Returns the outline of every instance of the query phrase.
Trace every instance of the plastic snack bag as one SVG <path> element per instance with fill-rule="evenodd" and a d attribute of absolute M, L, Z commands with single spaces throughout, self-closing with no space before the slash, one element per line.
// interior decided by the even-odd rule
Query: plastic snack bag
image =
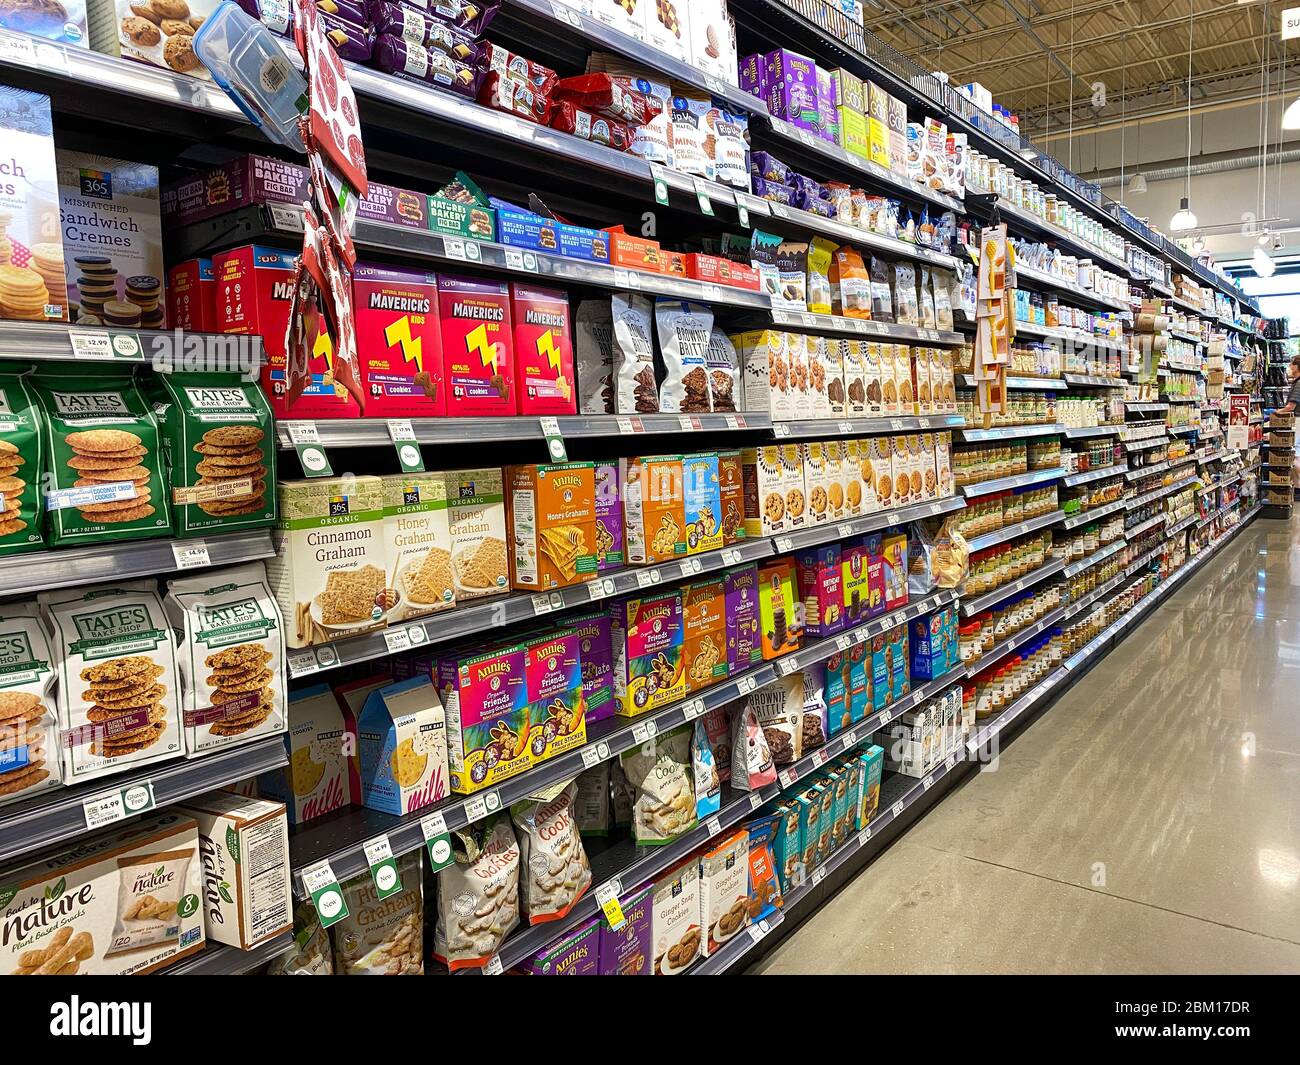
<path fill-rule="evenodd" d="M 931 281 L 931 271 L 926 268 L 920 268 L 918 293 L 920 325 L 924 328 L 936 329 L 936 311 Z"/>
<path fill-rule="evenodd" d="M 578 378 L 579 402 L 579 414 L 614 414 L 613 364 L 614 360 L 613 319 L 610 301 L 603 299 L 590 299 L 580 302 L 575 315 L 575 359 Z"/>
<path fill-rule="evenodd" d="M 847 244 L 835 250 L 830 271 L 830 281 L 834 313 L 851 318 L 868 319 L 872 318 L 872 299 L 870 275 L 860 252 Z"/>
<path fill-rule="evenodd" d="M 516 828 L 520 851 L 520 885 L 524 908 L 531 925 L 564 918 L 591 885 L 592 875 L 576 820 L 575 805 L 578 789 L 573 780 L 511 805 L 511 818 Z"/>
<path fill-rule="evenodd" d="M 871 316 L 874 320 L 893 323 L 894 314 L 890 280 L 890 268 L 888 263 L 873 256 L 870 267 L 872 308 Z"/>
<path fill-rule="evenodd" d="M 692 755 L 693 726 L 683 726 L 655 737 L 620 756 L 623 770 L 634 790 L 635 799 L 632 811 L 634 838 L 640 845 L 664 845 L 694 827 L 698 821 Z"/>
<path fill-rule="evenodd" d="M 697 817 L 702 819 L 720 810 L 720 783 L 718 770 L 708 732 L 703 719 L 696 719 L 693 729 L 692 744 L 692 751 Z"/>
<path fill-rule="evenodd" d="M 508 817 L 502 812 L 451 833 L 453 863 L 438 874 L 438 909 L 433 956 L 453 971 L 484 967 L 497 952 L 507 936 L 519 923 L 519 872 L 520 850 Z"/>
<path fill-rule="evenodd" d="M 665 413 L 705 413 L 713 410 L 707 354 L 713 327 L 714 312 L 706 305 L 659 297 L 655 303 L 655 315 L 660 347 L 666 372 L 659 393 L 659 410 Z"/>
<path fill-rule="evenodd" d="M 806 298 L 809 312 L 831 315 L 833 307 L 833 299 L 830 278 L 832 260 L 838 246 L 822 237 L 814 237 L 810 243 L 807 259 L 807 281 Z"/>
<path fill-rule="evenodd" d="M 333 955 L 328 934 L 321 925 L 314 907 L 309 900 L 298 904 L 294 912 L 293 945 L 288 952 L 279 956 L 268 965 L 266 975 L 334 975 Z"/>
<path fill-rule="evenodd" d="M 616 414 L 654 413 L 659 411 L 659 395 L 655 373 L 651 300 L 646 297 L 618 293 L 611 300 L 613 331 L 613 376 L 616 386 L 614 396 Z"/>
<path fill-rule="evenodd" d="M 777 776 L 777 771 L 762 728 L 753 709 L 747 701 L 739 706 L 733 722 L 731 768 L 731 785 L 734 790 L 755 791 L 775 781 Z"/>
<path fill-rule="evenodd" d="M 336 970 L 343 975 L 424 975 L 423 932 L 424 928 L 421 853 L 417 851 L 398 857 L 397 868 L 402 888 L 396 893 L 380 900 L 373 877 L 368 873 L 353 878 L 342 885 L 350 915 L 331 928 Z"/>
<path fill-rule="evenodd" d="M 724 330 L 714 325 L 711 332 L 706 357 L 708 368 L 713 412 L 733 412 L 737 410 L 736 397 L 741 387 L 739 361 L 735 346 Z"/>

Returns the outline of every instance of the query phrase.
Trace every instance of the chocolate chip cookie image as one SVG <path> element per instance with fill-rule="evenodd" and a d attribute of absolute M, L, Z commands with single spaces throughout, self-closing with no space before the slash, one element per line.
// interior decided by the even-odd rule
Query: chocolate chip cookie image
<path fill-rule="evenodd" d="M 80 679 L 90 685 L 80 696 L 89 706 L 86 716 L 94 731 L 89 751 L 96 756 L 111 759 L 136 753 L 156 743 L 166 730 L 169 711 L 164 701 L 168 693 L 167 685 L 157 682 L 166 670 L 147 656 L 124 656 L 80 670 Z"/>
<path fill-rule="evenodd" d="M 201 64 L 193 49 L 192 37 L 185 35 L 176 35 L 168 38 L 163 49 L 163 59 L 167 66 L 179 73 L 191 73 L 201 68 Z"/>
<path fill-rule="evenodd" d="M 146 48 L 158 45 L 162 39 L 162 35 L 158 25 L 149 20 L 133 15 L 123 19 L 121 25 L 121 31 L 124 39 L 137 47 Z"/>

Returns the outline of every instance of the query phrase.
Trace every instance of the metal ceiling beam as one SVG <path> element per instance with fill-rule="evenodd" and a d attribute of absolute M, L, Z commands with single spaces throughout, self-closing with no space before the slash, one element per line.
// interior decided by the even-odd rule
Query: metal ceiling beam
<path fill-rule="evenodd" d="M 1051 63 L 1064 74 L 1068 82 L 1074 79 L 1075 75 L 1050 46 L 1040 37 L 1027 18 L 1016 9 L 1010 0 L 1000 0 L 1003 7 L 1017 19 L 1026 35 L 1032 39 L 1042 54 L 1046 55 Z M 1084 80 L 1079 78 L 1081 85 L 1088 85 Z"/>

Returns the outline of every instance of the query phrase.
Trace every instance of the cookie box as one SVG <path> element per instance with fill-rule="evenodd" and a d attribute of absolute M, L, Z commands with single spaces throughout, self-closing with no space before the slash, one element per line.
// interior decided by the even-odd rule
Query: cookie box
<path fill-rule="evenodd" d="M 442 336 L 442 375 L 447 395 L 447 414 L 451 416 L 487 415 L 513 415 L 517 410 L 515 361 L 511 330 L 509 288 L 506 283 L 440 274 L 438 278 L 439 313 Z"/>
<path fill-rule="evenodd" d="M 677 975 L 690 967 L 701 953 L 702 941 L 700 902 L 700 861 L 694 856 L 689 856 L 654 880 L 652 903 L 653 975 Z"/>
<path fill-rule="evenodd" d="M 782 894 L 788 893 L 795 885 L 795 879 L 801 867 L 800 807 L 794 796 L 788 796 L 776 801 L 767 812 L 777 819 L 771 847 L 774 866 L 778 874 Z"/>
<path fill-rule="evenodd" d="M 523 771 L 533 764 L 530 748 L 530 722 L 525 669 L 526 649 L 521 643 L 478 654 L 464 653 L 440 656 L 435 664 L 437 683 L 446 717 L 450 790 L 460 794 L 471 794 Z"/>
<path fill-rule="evenodd" d="M 511 282 L 510 295 L 513 317 L 513 341 L 517 364 L 518 413 L 524 415 L 562 415 L 576 413 L 573 341 L 567 291 Z"/>
<path fill-rule="evenodd" d="M 878 810 L 882 775 L 884 762 L 884 752 L 882 748 L 873 744 L 866 749 L 859 757 L 860 766 L 859 785 L 856 807 L 856 828 L 860 830 L 866 827 Z"/>
<path fill-rule="evenodd" d="M 752 920 L 757 921 L 767 918 L 784 904 L 772 849 L 772 845 L 777 829 L 777 818 L 769 815 L 752 820 L 748 825 L 749 843 L 748 849 L 749 871 L 748 881 L 749 895 L 749 915 Z"/>
<path fill-rule="evenodd" d="M 598 975 L 600 964 L 600 947 L 604 922 L 599 918 L 594 918 L 583 923 L 544 948 L 523 964 L 522 973 L 529 975 L 568 975 L 581 976 Z"/>
<path fill-rule="evenodd" d="M 611 609 L 611 639 L 614 655 L 614 688 L 618 715 L 635 716 L 679 700 L 685 694 L 685 673 L 683 659 L 684 632 L 681 592 L 675 589 L 651 597 L 622 600 Z"/>
<path fill-rule="evenodd" d="M 288 732 L 285 738 L 289 765 L 262 773 L 258 778 L 258 795 L 284 804 L 290 824 L 301 824 L 335 810 L 347 807 L 360 792 L 353 755 L 357 748 L 357 738 L 329 685 L 319 684 L 291 693 L 288 704 Z"/>
<path fill-rule="evenodd" d="M 744 671 L 762 661 L 762 651 L 759 633 L 758 570 L 754 564 L 728 569 L 724 574 L 725 613 L 728 672 L 732 674 Z"/>
<path fill-rule="evenodd" d="M 719 840 L 699 857 L 700 895 L 700 909 L 704 930 L 701 940 L 701 954 L 708 956 L 714 953 L 724 944 L 743 931 L 749 923 L 748 886 L 749 834 L 743 827 Z"/>
<path fill-rule="evenodd" d="M 287 820 L 284 804 L 247 798 L 225 790 L 190 799 L 175 808 L 177 813 L 196 820 L 203 886 L 202 903 L 206 939 L 247 951 L 293 928 L 293 914 Z"/>
<path fill-rule="evenodd" d="M 445 717 L 434 686 L 427 677 L 415 677 L 372 692 L 365 701 L 358 723 L 358 757 L 362 804 L 369 808 L 400 815 L 420 809 L 447 797 L 447 738 Z"/>
<path fill-rule="evenodd" d="M 625 921 L 616 931 L 602 921 L 600 931 L 600 975 L 650 975 L 653 948 L 652 915 L 654 883 L 647 883 L 621 896 L 619 902 Z"/>
<path fill-rule="evenodd" d="M 841 632 L 846 625 L 843 569 L 840 544 L 832 544 L 800 552 L 796 557 L 799 594 L 804 606 L 805 625 L 809 635 L 821 637 Z"/>
<path fill-rule="evenodd" d="M 367 416 L 410 418 L 445 415 L 447 399 L 444 379 L 436 276 L 432 272 L 360 262 L 354 267 L 352 283 L 354 317 L 362 386 L 367 396 Z"/>
<path fill-rule="evenodd" d="M 713 454 L 685 455 L 682 460 L 683 480 L 683 498 L 687 555 L 720 549 L 724 543 L 722 520 L 722 504 L 718 457 Z"/>
<path fill-rule="evenodd" d="M 801 642 L 803 627 L 800 617 L 801 611 L 796 609 L 798 588 L 794 562 L 778 560 L 758 567 L 759 616 L 762 658 L 769 660 L 798 649 Z"/>
<path fill-rule="evenodd" d="M 714 580 L 696 581 L 686 586 L 683 591 L 683 661 L 687 693 L 705 687 L 727 678 L 729 671 L 729 663 L 726 649 L 727 629 L 724 615 L 726 600 L 723 578 Z"/>
<path fill-rule="evenodd" d="M 533 761 L 538 762 L 581 746 L 587 741 L 583 677 L 581 665 L 581 637 L 574 629 L 562 629 L 525 641 L 525 682 L 529 716 L 529 747 Z"/>
<path fill-rule="evenodd" d="M 216 283 L 213 263 L 210 258 L 192 258 L 175 264 L 168 272 L 165 286 L 167 319 L 175 329 L 198 332 L 217 332 Z"/>
<path fill-rule="evenodd" d="M 614 460 L 595 462 L 595 502 L 596 506 L 595 541 L 598 570 L 621 569 L 625 563 L 624 519 L 620 487 L 618 462 Z"/>

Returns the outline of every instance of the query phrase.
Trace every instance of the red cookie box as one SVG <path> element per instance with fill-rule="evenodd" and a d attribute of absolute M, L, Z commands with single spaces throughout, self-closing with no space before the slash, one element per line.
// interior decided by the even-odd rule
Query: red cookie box
<path fill-rule="evenodd" d="M 438 275 L 437 286 L 443 358 L 443 379 L 447 397 L 447 414 L 451 416 L 476 415 L 515 415 L 517 405 L 509 290 L 507 284 L 460 276 Z"/>
<path fill-rule="evenodd" d="M 406 418 L 445 415 L 446 407 L 436 275 L 430 272 L 358 262 L 353 273 L 353 302 L 363 390 L 367 396 L 366 416 Z"/>
<path fill-rule="evenodd" d="M 333 381 L 333 342 L 327 333 L 320 332 L 309 360 L 310 382 L 292 407 L 286 406 L 287 381 L 285 339 L 297 256 L 278 249 L 249 245 L 216 255 L 213 260 L 216 287 L 216 327 L 219 332 L 261 336 L 266 360 L 262 369 L 262 385 L 277 419 L 323 419 L 359 417 L 358 405 L 340 386 L 337 390 Z"/>
<path fill-rule="evenodd" d="M 518 413 L 528 415 L 559 415 L 576 413 L 574 361 L 568 299 L 566 291 L 538 287 L 521 283 L 510 283 L 510 296 L 513 315 L 513 339 L 516 362 Z"/>
<path fill-rule="evenodd" d="M 188 331 L 215 332 L 219 330 L 216 303 L 216 285 L 213 261 L 207 258 L 195 258 L 178 263 L 168 271 L 166 288 L 167 320 L 173 327 Z"/>
<path fill-rule="evenodd" d="M 689 253 L 685 255 L 686 265 L 686 276 L 700 281 L 716 283 L 758 292 L 760 286 L 758 273 L 752 267 L 721 257 L 700 253 Z"/>

